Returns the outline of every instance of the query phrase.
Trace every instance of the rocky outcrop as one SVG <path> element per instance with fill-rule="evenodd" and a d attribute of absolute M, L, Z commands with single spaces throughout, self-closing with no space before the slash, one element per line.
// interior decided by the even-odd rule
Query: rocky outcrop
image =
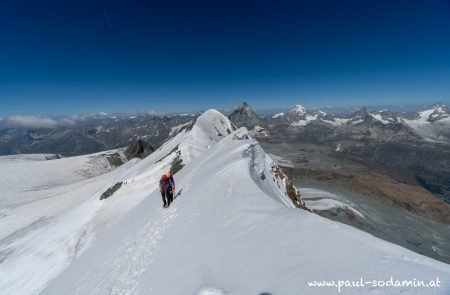
<path fill-rule="evenodd" d="M 121 182 L 119 182 L 109 188 L 101 195 L 100 200 L 103 200 L 108 198 L 114 194 L 115 192 L 121 188 L 123 183 Z"/>
<path fill-rule="evenodd" d="M 47 160 L 54 160 L 63 158 L 63 156 L 59 154 L 54 154 L 56 155 L 49 155 L 44 158 Z"/>
<path fill-rule="evenodd" d="M 138 158 L 142 159 L 146 157 L 151 154 L 154 150 L 154 148 L 148 143 L 140 139 L 139 139 L 134 142 L 130 144 L 127 148 L 124 153 L 127 159 L 129 160 L 133 158 Z"/>
<path fill-rule="evenodd" d="M 295 207 L 310 211 L 306 206 L 304 201 L 302 199 L 299 191 L 294 185 L 292 180 L 286 175 L 278 165 L 269 158 L 267 156 L 259 143 L 253 143 L 244 151 L 244 155 L 250 158 L 249 164 L 249 168 L 254 181 L 260 185 L 261 189 L 270 195 L 278 194 L 280 193 L 284 194 Z M 279 192 L 273 192 L 277 190 Z"/>
<path fill-rule="evenodd" d="M 123 165 L 124 163 L 122 159 L 118 153 L 114 153 L 112 154 L 106 155 L 106 158 L 107 160 L 111 166 L 116 167 Z"/>
<path fill-rule="evenodd" d="M 181 152 L 179 149 L 176 154 L 176 157 L 172 160 L 170 169 L 170 173 L 173 175 L 177 173 L 179 171 L 184 167 L 184 164 L 181 156 Z"/>
<path fill-rule="evenodd" d="M 281 183 L 283 183 L 285 188 L 286 193 L 289 198 L 295 206 L 295 207 L 303 209 L 311 212 L 311 211 L 306 205 L 304 201 L 302 200 L 301 195 L 297 188 L 294 185 L 291 178 L 286 175 L 281 168 L 277 164 L 273 162 L 271 166 L 271 170 L 276 179 L 281 180 Z"/>

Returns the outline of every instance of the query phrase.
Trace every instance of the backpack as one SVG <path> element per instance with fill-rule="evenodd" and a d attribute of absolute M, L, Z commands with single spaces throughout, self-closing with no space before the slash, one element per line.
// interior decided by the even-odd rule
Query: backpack
<path fill-rule="evenodd" d="M 160 189 L 164 191 L 165 191 L 170 187 L 172 186 L 173 182 L 171 179 L 174 179 L 172 178 L 165 177 L 165 179 L 164 180 L 164 175 L 160 180 Z"/>

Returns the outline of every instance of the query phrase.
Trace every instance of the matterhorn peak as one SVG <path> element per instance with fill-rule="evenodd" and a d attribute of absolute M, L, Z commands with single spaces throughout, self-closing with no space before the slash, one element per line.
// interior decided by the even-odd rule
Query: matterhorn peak
<path fill-rule="evenodd" d="M 250 108 L 249 104 L 246 102 L 244 101 L 238 105 L 234 108 L 235 112 L 237 110 L 243 111 L 246 110 Z"/>
<path fill-rule="evenodd" d="M 248 102 L 244 102 L 238 106 L 229 116 L 230 121 L 238 127 L 247 126 L 245 127 L 252 128 L 259 124 L 260 119 L 256 113 L 253 110 L 247 103 Z"/>

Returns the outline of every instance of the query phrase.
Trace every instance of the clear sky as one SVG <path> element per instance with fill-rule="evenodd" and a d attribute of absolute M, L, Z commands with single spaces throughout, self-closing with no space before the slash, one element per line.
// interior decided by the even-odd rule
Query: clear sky
<path fill-rule="evenodd" d="M 15 114 L 64 114 L 98 112 L 127 112 L 146 109 L 154 109 L 170 112 L 231 107 L 244 99 L 257 108 L 288 106 L 298 103 L 311 106 L 340 105 L 362 105 L 423 103 L 450 100 L 450 2 L 445 0 L 372 1 L 368 0 L 248 1 L 214 0 L 200 1 L 37 1 L 5 0 L 0 3 L 0 116 Z"/>

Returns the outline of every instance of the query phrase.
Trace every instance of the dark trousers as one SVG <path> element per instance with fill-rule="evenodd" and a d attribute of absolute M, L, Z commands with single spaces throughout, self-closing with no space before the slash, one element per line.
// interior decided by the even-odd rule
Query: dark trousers
<path fill-rule="evenodd" d="M 161 192 L 163 203 L 164 201 L 164 205 L 170 205 L 173 200 L 173 192 L 171 186 L 164 191 Z"/>

